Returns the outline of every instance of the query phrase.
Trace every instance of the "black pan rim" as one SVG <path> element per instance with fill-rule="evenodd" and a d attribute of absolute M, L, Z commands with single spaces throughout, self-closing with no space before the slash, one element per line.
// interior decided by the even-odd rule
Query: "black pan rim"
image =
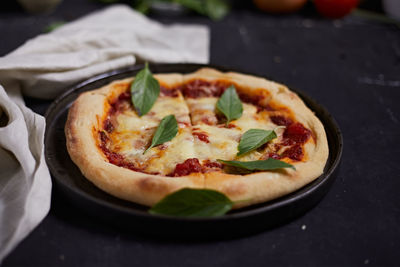
<path fill-rule="evenodd" d="M 194 222 L 227 221 L 235 219 L 240 219 L 253 216 L 286 206 L 298 201 L 317 191 L 319 187 L 323 186 L 331 177 L 331 176 L 338 166 L 343 152 L 343 138 L 338 124 L 331 114 L 324 107 L 301 91 L 288 85 L 290 89 L 299 95 L 304 102 L 310 102 L 316 107 L 328 118 L 335 131 L 334 135 L 337 139 L 339 146 L 336 155 L 331 155 L 334 159 L 328 170 L 315 180 L 290 194 L 274 200 L 256 205 L 257 207 L 244 210 L 237 209 L 234 213 L 230 213 L 217 217 L 179 217 L 151 214 L 147 212 L 117 205 L 95 197 L 78 188 L 71 186 L 53 174 L 57 173 L 53 166 L 48 160 L 46 146 L 45 149 L 46 159 L 54 181 L 72 193 L 76 194 L 82 198 L 95 203 L 104 207 L 113 209 L 128 215 L 135 216 L 148 217 L 160 220 Z M 126 74 L 128 78 L 134 72 L 145 66 L 141 64 L 114 70 L 94 76 L 71 87 L 54 100 L 45 113 L 46 121 L 45 145 L 47 142 L 47 128 L 50 124 L 49 121 L 54 112 L 63 99 L 78 90 L 82 90 L 85 87 L 95 82 L 108 79 L 113 76 Z M 166 63 L 164 64 L 150 64 L 150 69 L 164 68 L 162 67 L 179 68 L 187 67 L 196 68 L 209 67 L 224 71 L 234 71 L 259 76 L 259 75 L 250 73 L 233 68 L 208 64 L 175 63 L 171 64 Z"/>

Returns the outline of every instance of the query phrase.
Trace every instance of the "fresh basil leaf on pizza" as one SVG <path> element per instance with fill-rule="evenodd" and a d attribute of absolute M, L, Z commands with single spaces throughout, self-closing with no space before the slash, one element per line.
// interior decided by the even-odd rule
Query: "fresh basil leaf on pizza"
<path fill-rule="evenodd" d="M 285 168 L 291 168 L 295 170 L 294 166 L 286 162 L 271 158 L 269 158 L 265 160 L 247 161 L 232 161 L 218 160 L 218 161 L 227 165 L 253 171 L 255 170 L 264 171 L 269 170 L 273 170 Z"/>
<path fill-rule="evenodd" d="M 168 115 L 162 119 L 154 134 L 150 147 L 145 150 L 144 153 L 155 146 L 160 145 L 168 141 L 175 137 L 178 132 L 178 125 L 176 119 L 174 115 Z"/>
<path fill-rule="evenodd" d="M 237 156 L 240 156 L 251 151 L 256 149 L 260 147 L 269 141 L 277 137 L 277 136 L 274 130 L 253 129 L 250 129 L 243 134 L 240 140 L 238 147 L 238 151 Z"/>
<path fill-rule="evenodd" d="M 237 119 L 241 117 L 243 112 L 243 106 L 236 92 L 235 87 L 231 85 L 231 86 L 226 89 L 220 98 L 217 103 L 217 109 L 224 114 L 227 120 L 227 124 L 232 120 Z"/>
<path fill-rule="evenodd" d="M 136 79 L 132 82 L 131 89 L 131 98 L 135 109 L 140 116 L 147 114 L 150 110 L 154 104 L 159 95 L 160 91 L 160 87 L 158 82 L 153 76 L 146 62 L 145 68 L 138 72 Z"/>

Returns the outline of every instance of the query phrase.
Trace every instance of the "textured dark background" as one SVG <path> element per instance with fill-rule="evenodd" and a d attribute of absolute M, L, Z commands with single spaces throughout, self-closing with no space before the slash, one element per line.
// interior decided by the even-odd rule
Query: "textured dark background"
<path fill-rule="evenodd" d="M 305 92 L 327 108 L 340 124 L 344 137 L 344 152 L 339 176 L 329 193 L 315 208 L 294 221 L 252 236 L 238 239 L 203 242 L 158 241 L 153 238 L 140 237 L 105 224 L 73 207 L 55 190 L 50 214 L 4 261 L 4 266 L 116 266 L 123 265 L 154 266 L 221 265 L 225 266 L 296 265 L 400 265 L 398 254 L 400 247 L 400 144 L 400 29 L 394 25 L 383 24 L 354 15 L 338 20 L 326 20 L 317 16 L 311 6 L 298 14 L 286 16 L 274 16 L 263 14 L 246 5 L 240 9 L 236 9 L 222 21 L 213 22 L 203 17 L 189 15 L 171 16 L 152 15 L 155 19 L 167 23 L 178 22 L 207 24 L 211 30 L 211 63 L 245 70 L 289 84 Z M 70 21 L 89 12 L 104 7 L 101 3 L 79 0 L 65 0 L 52 14 L 35 16 L 25 14 L 12 0 L 10 6 L 0 6 L 0 56 L 7 54 L 27 40 L 41 33 L 49 23 L 60 20 Z M 42 115 L 50 102 L 31 99 L 26 99 L 27 105 Z M 368 7 L 380 11 L 379 1 L 369 2 Z"/>

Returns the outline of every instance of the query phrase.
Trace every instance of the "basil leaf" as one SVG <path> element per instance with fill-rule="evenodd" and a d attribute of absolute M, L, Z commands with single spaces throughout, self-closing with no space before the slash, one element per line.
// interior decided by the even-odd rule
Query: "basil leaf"
<path fill-rule="evenodd" d="M 227 89 L 225 91 L 220 98 L 217 103 L 217 108 L 220 112 L 224 114 L 227 119 L 226 125 L 227 124 L 232 120 L 237 119 L 241 117 L 243 112 L 243 106 L 236 92 L 236 88 L 232 85 Z"/>
<path fill-rule="evenodd" d="M 295 167 L 292 165 L 282 161 L 270 158 L 266 159 L 268 160 L 246 161 L 248 162 L 236 161 L 227 161 L 218 159 L 217 161 L 227 165 L 244 169 L 254 171 L 254 170 L 258 170 L 262 171 L 279 169 L 284 168 L 291 168 L 295 170 Z"/>
<path fill-rule="evenodd" d="M 239 156 L 256 149 L 260 147 L 264 144 L 273 139 L 277 137 L 277 136 L 274 130 L 268 130 L 270 131 L 259 129 L 250 129 L 243 134 L 240 140 L 238 147 L 238 151 L 237 156 Z"/>
<path fill-rule="evenodd" d="M 111 3 L 115 3 L 119 1 L 120 0 L 98 0 L 98 2 L 107 3 L 105 4 Z"/>
<path fill-rule="evenodd" d="M 229 11 L 229 6 L 227 2 L 223 0 L 206 0 L 205 3 L 205 9 L 207 14 L 211 19 L 215 20 L 219 20 L 226 16 Z"/>
<path fill-rule="evenodd" d="M 152 139 L 152 142 L 149 148 L 146 149 L 143 153 L 143 154 L 153 147 L 164 143 L 171 140 L 175 137 L 178 132 L 178 125 L 176 119 L 174 115 L 168 115 L 163 118 L 160 123 L 156 130 L 156 131 Z"/>
<path fill-rule="evenodd" d="M 152 2 L 151 0 L 138 0 L 135 5 L 134 8 L 139 12 L 145 14 L 147 14 L 150 10 Z"/>
<path fill-rule="evenodd" d="M 148 13 L 152 8 L 156 9 L 155 6 L 157 4 L 177 4 L 181 6 L 196 12 L 199 14 L 206 16 L 214 20 L 219 20 L 226 16 L 230 10 L 230 5 L 229 0 L 135 0 L 135 9 L 140 12 L 144 13 Z M 120 0 L 97 0 L 103 2 L 115 2 Z"/>
<path fill-rule="evenodd" d="M 202 15 L 207 15 L 206 11 L 204 7 L 204 3 L 202 1 L 194 0 L 175 0 L 175 2 L 186 8 L 190 9 Z"/>
<path fill-rule="evenodd" d="M 52 23 L 45 27 L 44 32 L 47 33 L 51 32 L 56 29 L 60 27 L 66 23 L 67 22 L 61 21 L 55 21 L 57 22 L 52 22 Z"/>
<path fill-rule="evenodd" d="M 142 116 L 148 113 L 154 104 L 159 95 L 160 91 L 160 86 L 157 80 L 153 76 L 146 62 L 145 68 L 138 72 L 131 86 L 132 102 L 139 116 Z"/>
<path fill-rule="evenodd" d="M 174 216 L 187 217 L 212 217 L 224 215 L 226 213 L 232 208 L 233 202 L 225 195 L 217 191 L 206 189 L 196 189 L 184 188 L 167 196 L 157 203 L 149 210 L 150 213 Z"/>
<path fill-rule="evenodd" d="M 201 1 L 197 0 L 169 0 L 169 2 L 177 3 L 184 7 L 194 11 L 202 15 L 208 16 L 209 17 L 214 20 L 218 20 L 224 18 L 222 17 L 226 16 L 230 9 L 230 5 L 227 0 L 205 0 Z"/>

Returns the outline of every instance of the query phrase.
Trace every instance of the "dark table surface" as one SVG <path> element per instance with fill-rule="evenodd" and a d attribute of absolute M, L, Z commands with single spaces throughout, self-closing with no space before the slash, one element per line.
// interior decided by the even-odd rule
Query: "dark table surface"
<path fill-rule="evenodd" d="M 344 152 L 339 175 L 329 193 L 317 206 L 302 216 L 288 223 L 255 235 L 237 239 L 199 242 L 193 241 L 162 241 L 133 234 L 108 225 L 88 215 L 71 205 L 57 191 L 53 191 L 51 211 L 40 225 L 4 260 L 4 266 L 116 266 L 123 265 L 154 266 L 219 265 L 228 266 L 291 265 L 400 265 L 398 254 L 400 250 L 400 139 L 400 29 L 393 25 L 383 24 L 353 15 L 340 20 L 324 20 L 315 15 L 311 7 L 298 14 L 286 16 L 273 16 L 260 13 L 250 8 L 236 9 L 222 21 L 213 22 L 204 17 L 184 15 L 173 17 L 154 15 L 155 19 L 167 23 L 178 22 L 207 24 L 211 30 L 211 63 L 242 69 L 286 83 L 302 90 L 328 109 L 338 122 L 344 135 Z M 105 5 L 91 1 L 65 0 L 53 14 L 36 16 L 27 15 L 16 7 L 0 11 L 0 56 L 10 52 L 28 39 L 40 34 L 49 23 L 59 20 L 69 21 Z M 27 105 L 37 112 L 43 114 L 48 106 L 48 101 L 26 99 Z"/>

